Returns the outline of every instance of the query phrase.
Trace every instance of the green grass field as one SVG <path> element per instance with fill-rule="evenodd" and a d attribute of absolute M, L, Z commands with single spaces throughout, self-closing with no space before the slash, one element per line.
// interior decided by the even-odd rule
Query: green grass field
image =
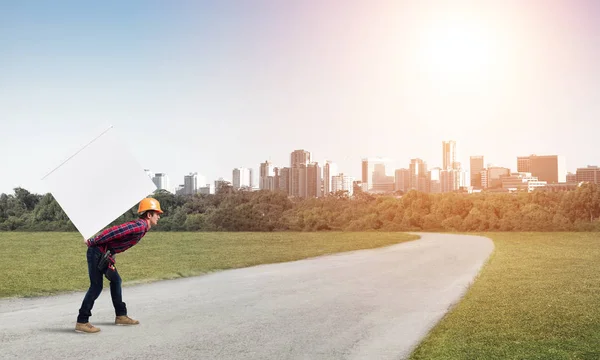
<path fill-rule="evenodd" d="M 383 233 L 367 232 L 344 233 L 338 232 L 324 233 L 194 233 L 150 232 L 135 246 L 117 256 L 117 267 L 125 284 L 197 275 L 226 269 L 246 267 L 261 264 L 283 262 L 347 251 L 380 247 L 417 239 L 417 236 L 400 233 Z M 86 258 L 86 247 L 79 233 L 46 233 L 0 232 L 0 248 L 4 257 L 0 263 L 0 273 L 3 279 L 0 283 L 0 297 L 49 295 L 68 291 L 87 290 L 89 283 Z"/>
<path fill-rule="evenodd" d="M 412 354 L 411 359 L 600 359 L 600 235 L 593 233 L 485 233 L 495 242 L 495 250 L 475 282 L 460 303 L 450 311 Z M 220 270 L 294 260 L 331 253 L 384 246 L 414 239 L 411 235 L 395 233 L 167 233 L 155 232 L 147 235 L 140 244 L 117 257 L 117 265 L 126 283 L 139 282 L 195 275 Z M 0 233 L 0 244 L 4 258 L 0 265 L 4 280 L 0 282 L 0 297 L 45 295 L 74 290 L 86 290 L 88 283 L 85 256 L 86 247 L 76 233 Z"/>
<path fill-rule="evenodd" d="M 593 233 L 488 233 L 482 234 L 494 240 L 495 250 L 476 281 L 459 304 L 439 323 L 412 355 L 412 359 L 600 359 L 600 235 Z"/>

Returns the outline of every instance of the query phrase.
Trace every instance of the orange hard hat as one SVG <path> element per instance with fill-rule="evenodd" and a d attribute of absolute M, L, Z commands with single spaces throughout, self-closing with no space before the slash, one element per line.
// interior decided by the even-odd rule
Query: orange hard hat
<path fill-rule="evenodd" d="M 144 199 L 140 201 L 138 209 L 138 214 L 142 214 L 143 212 L 152 210 L 162 214 L 163 212 L 160 207 L 160 205 L 159 201 L 153 198 L 144 198 Z"/>

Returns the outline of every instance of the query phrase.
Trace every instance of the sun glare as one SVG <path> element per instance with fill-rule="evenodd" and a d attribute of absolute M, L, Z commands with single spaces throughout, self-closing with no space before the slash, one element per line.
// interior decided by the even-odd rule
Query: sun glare
<path fill-rule="evenodd" d="M 496 40 L 489 28 L 483 24 L 463 19 L 455 19 L 442 21 L 438 18 L 438 22 L 431 24 L 424 29 L 420 41 L 420 50 L 418 56 L 418 65 L 424 73 L 428 75 L 430 79 L 439 85 L 447 84 L 454 86 L 461 84 L 466 86 L 479 84 L 492 74 L 496 59 L 494 53 L 498 45 Z"/>

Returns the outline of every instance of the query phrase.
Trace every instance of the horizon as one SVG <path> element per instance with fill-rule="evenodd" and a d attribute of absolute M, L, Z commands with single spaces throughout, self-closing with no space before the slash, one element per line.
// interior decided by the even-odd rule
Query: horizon
<path fill-rule="evenodd" d="M 143 169 L 167 174 L 172 188 L 180 183 L 186 174 L 196 172 L 212 183 L 219 178 L 230 179 L 234 167 L 254 168 L 256 178 L 261 161 L 270 160 L 274 166 L 288 167 L 291 152 L 299 148 L 311 152 L 311 160 L 323 165 L 327 159 L 336 163 L 340 172 L 360 180 L 362 158 L 378 157 L 392 158 L 395 168 L 406 168 L 413 157 L 423 159 L 430 168 L 442 166 L 442 141 L 453 140 L 457 143 L 457 161 L 468 171 L 470 156 L 483 156 L 485 167 L 490 163 L 516 171 L 517 157 L 534 154 L 565 156 L 567 172 L 599 164 L 594 134 L 600 129 L 600 69 L 595 65 L 600 62 L 600 3 L 591 0 L 546 2 L 539 4 L 511 1 L 426 3 L 414 1 L 337 2 L 327 1 L 317 4 L 257 0 L 240 3 L 148 3 L 143 1 L 90 3 L 0 3 L 0 45 L 5 60 L 0 67 L 0 193 L 12 194 L 17 186 L 39 194 L 48 192 L 41 178 L 112 124 Z"/>

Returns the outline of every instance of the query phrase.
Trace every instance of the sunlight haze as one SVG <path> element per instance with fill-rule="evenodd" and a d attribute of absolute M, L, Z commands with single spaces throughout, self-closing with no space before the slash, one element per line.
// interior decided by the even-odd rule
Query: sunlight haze
<path fill-rule="evenodd" d="M 10 193 L 18 185 L 38 194 L 49 191 L 39 179 L 112 124 L 120 133 L 143 168 L 168 174 L 172 185 L 182 184 L 184 175 L 194 171 L 211 182 L 221 177 L 231 180 L 233 168 L 249 167 L 257 174 L 260 163 L 270 159 L 274 166 L 290 166 L 290 153 L 298 148 L 311 151 L 313 161 L 333 160 L 341 172 L 360 180 L 362 158 L 382 156 L 393 159 L 395 168 L 407 168 L 411 158 L 422 158 L 430 168 L 442 165 L 442 141 L 456 140 L 460 162 L 468 169 L 470 155 L 484 155 L 485 162 L 516 169 L 517 155 L 565 155 L 568 172 L 590 165 L 599 165 L 595 135 L 599 132 L 600 100 L 600 2 L 590 1 L 253 1 L 234 2 L 202 1 L 147 2 L 143 1 L 84 3 L 71 1 L 47 2 L 2 2 L 0 10 L 0 193 Z"/>

